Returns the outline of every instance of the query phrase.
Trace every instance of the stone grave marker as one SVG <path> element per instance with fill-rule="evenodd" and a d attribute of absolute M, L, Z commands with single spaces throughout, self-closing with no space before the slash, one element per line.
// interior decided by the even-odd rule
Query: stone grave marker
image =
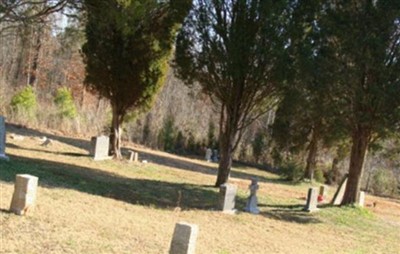
<path fill-rule="evenodd" d="M 305 211 L 310 212 L 316 211 L 318 210 L 317 206 L 318 202 L 318 189 L 316 188 L 309 188 L 308 192 L 306 205 L 304 209 Z"/>
<path fill-rule="evenodd" d="M 129 162 L 138 162 L 138 153 L 134 151 L 130 151 Z"/>
<path fill-rule="evenodd" d="M 249 185 L 250 195 L 247 201 L 245 211 L 246 211 L 253 214 L 259 214 L 258 201 L 256 194 L 256 193 L 259 188 L 258 181 L 255 177 L 251 180 L 251 184 Z"/>
<path fill-rule="evenodd" d="M 205 159 L 207 162 L 211 162 L 212 152 L 213 151 L 209 148 L 206 149 Z"/>
<path fill-rule="evenodd" d="M 346 188 L 348 177 L 347 173 L 342 180 L 333 198 L 331 203 L 334 205 L 340 205 L 343 199 L 344 193 Z"/>
<path fill-rule="evenodd" d="M 225 213 L 233 214 L 236 212 L 235 207 L 235 201 L 237 189 L 237 186 L 232 184 L 223 184 L 220 186 L 219 197 L 219 201 L 218 208 Z"/>
<path fill-rule="evenodd" d="M 324 185 L 321 185 L 319 189 L 319 195 L 323 197 L 324 199 L 327 195 L 328 187 Z"/>
<path fill-rule="evenodd" d="M 7 160 L 9 160 L 9 157 L 5 155 L 6 141 L 6 133 L 5 122 L 5 118 L 2 116 L 0 116 L 0 159 Z"/>
<path fill-rule="evenodd" d="M 195 252 L 196 242 L 199 230 L 197 225 L 184 222 L 178 222 L 180 223 L 176 223 L 170 247 L 169 253 L 172 254 L 194 254 Z"/>
<path fill-rule="evenodd" d="M 92 145 L 90 154 L 93 156 L 94 160 L 104 160 L 112 158 L 109 155 L 109 137 L 107 136 L 99 136 L 97 137 L 92 137 L 91 141 L 91 145 Z"/>
<path fill-rule="evenodd" d="M 26 174 L 17 174 L 16 178 L 13 195 L 10 207 L 10 211 L 18 215 L 24 215 L 29 211 L 33 210 L 35 203 L 36 199 L 36 195 L 38 183 L 38 178 L 34 176 Z"/>
<path fill-rule="evenodd" d="M 364 191 L 360 191 L 359 195 L 359 199 L 358 204 L 359 206 L 364 207 L 365 201 L 365 193 Z"/>

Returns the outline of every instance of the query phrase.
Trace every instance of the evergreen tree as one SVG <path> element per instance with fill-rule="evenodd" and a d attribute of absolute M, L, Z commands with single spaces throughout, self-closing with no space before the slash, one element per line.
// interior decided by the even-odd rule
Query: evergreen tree
<path fill-rule="evenodd" d="M 168 1 L 146 0 L 86 0 L 85 5 L 87 12 L 86 36 L 87 40 L 83 48 L 84 57 L 87 72 L 85 82 L 87 86 L 109 100 L 112 108 L 112 132 L 111 139 L 112 150 L 116 158 L 121 158 L 120 148 L 121 126 L 128 111 L 132 109 L 137 110 L 144 110 L 150 107 L 155 96 L 162 85 L 167 70 L 168 62 L 175 40 L 175 34 L 190 8 L 192 2 L 188 0 L 174 0 Z"/>

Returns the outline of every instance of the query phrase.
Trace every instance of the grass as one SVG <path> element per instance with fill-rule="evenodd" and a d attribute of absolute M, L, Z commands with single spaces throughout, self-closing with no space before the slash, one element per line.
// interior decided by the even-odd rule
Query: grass
<path fill-rule="evenodd" d="M 296 185 L 281 181 L 278 176 L 249 167 L 238 166 L 233 169 L 231 181 L 238 185 L 237 207 L 240 213 L 233 216 L 223 214 L 215 210 L 218 198 L 218 189 L 211 186 L 215 182 L 216 165 L 193 159 L 189 159 L 136 147 L 142 159 L 148 160 L 149 164 L 131 163 L 124 161 L 94 161 L 87 156 L 88 142 L 65 137 L 52 136 L 54 143 L 48 147 L 42 147 L 36 137 L 43 133 L 28 132 L 24 141 L 7 140 L 7 153 L 11 158 L 10 162 L 0 161 L 0 210 L 1 240 L 0 253 L 167 253 L 175 222 L 185 221 L 199 225 L 200 231 L 197 243 L 197 253 L 398 253 L 400 246 L 398 239 L 400 232 L 400 203 L 367 195 L 367 203 L 378 200 L 380 204 L 375 208 L 334 207 L 324 206 L 316 213 L 307 213 L 302 210 L 305 203 L 305 197 L 310 184 L 304 183 Z M 40 177 L 36 210 L 24 218 L 7 212 L 12 194 L 15 174 L 26 173 Z M 260 188 L 258 192 L 260 215 L 253 215 L 242 212 L 248 195 L 249 179 L 256 176 L 260 179 Z M 21 134 L 20 130 L 10 130 Z M 334 191 L 331 187 L 331 197 Z"/>

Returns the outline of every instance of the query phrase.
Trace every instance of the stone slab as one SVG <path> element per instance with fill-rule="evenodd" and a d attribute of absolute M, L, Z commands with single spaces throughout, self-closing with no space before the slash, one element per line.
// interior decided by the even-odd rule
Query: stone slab
<path fill-rule="evenodd" d="M 340 184 L 331 202 L 334 205 L 340 205 L 343 199 L 344 193 L 346 188 L 348 177 L 348 175 L 345 175 Z"/>
<path fill-rule="evenodd" d="M 317 206 L 318 202 L 318 189 L 316 188 L 309 188 L 307 198 L 306 206 L 305 206 L 304 210 L 308 212 L 313 212 L 318 210 Z"/>
<path fill-rule="evenodd" d="M 222 184 L 220 187 L 218 209 L 224 212 L 229 213 L 234 213 L 235 211 L 235 202 L 236 198 L 237 186 L 232 184 Z"/>
<path fill-rule="evenodd" d="M 196 243 L 199 230 L 198 226 L 194 224 L 190 224 L 186 222 L 180 222 L 175 225 L 173 236 L 170 247 L 169 253 L 172 254 L 194 254 L 195 252 Z"/>
<path fill-rule="evenodd" d="M 10 207 L 10 211 L 18 215 L 25 215 L 28 211 L 32 211 L 34 207 L 36 201 L 36 197 L 38 182 L 38 177 L 26 174 L 17 174 L 16 178 L 13 195 Z"/>

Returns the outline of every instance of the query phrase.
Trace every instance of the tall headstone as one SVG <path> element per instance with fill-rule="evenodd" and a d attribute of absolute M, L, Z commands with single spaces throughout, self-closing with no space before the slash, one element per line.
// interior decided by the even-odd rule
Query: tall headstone
<path fill-rule="evenodd" d="M 10 207 L 10 211 L 18 215 L 24 215 L 29 211 L 33 210 L 35 203 L 36 199 L 36 195 L 38 183 L 38 178 L 34 176 L 26 174 L 16 174 L 16 180 L 15 184 L 14 191 Z"/>
<path fill-rule="evenodd" d="M 223 184 L 220 186 L 219 197 L 219 201 L 218 208 L 225 213 L 229 213 L 232 214 L 236 212 L 235 207 L 235 203 L 237 188 L 237 186 L 232 184 Z"/>
<path fill-rule="evenodd" d="M 195 252 L 196 242 L 199 230 L 197 225 L 184 222 L 180 222 L 175 225 L 173 236 L 170 247 L 169 253 L 172 254 L 194 254 Z"/>
<path fill-rule="evenodd" d="M 331 203 L 334 205 L 340 205 L 343 199 L 344 193 L 346 188 L 348 177 L 347 173 L 342 180 L 333 198 Z"/>
<path fill-rule="evenodd" d="M 212 152 L 213 151 L 209 148 L 206 149 L 205 159 L 207 162 L 211 162 Z"/>
<path fill-rule="evenodd" d="M 6 133 L 5 122 L 5 118 L 2 116 L 0 116 L 0 159 L 5 160 L 9 160 L 8 155 L 7 157 L 5 153 L 6 143 Z"/>
<path fill-rule="evenodd" d="M 258 201 L 256 194 L 256 193 L 259 188 L 258 181 L 255 177 L 251 180 L 251 184 L 249 185 L 250 195 L 247 201 L 245 211 L 246 211 L 253 214 L 259 214 Z"/>
<path fill-rule="evenodd" d="M 309 188 L 308 192 L 306 205 L 304 209 L 306 211 L 311 212 L 316 211 L 318 210 L 317 206 L 318 202 L 318 189 L 316 188 Z"/>
<path fill-rule="evenodd" d="M 129 163 L 130 162 L 138 162 L 138 153 L 133 151 L 130 151 Z"/>
<path fill-rule="evenodd" d="M 109 137 L 107 136 L 100 136 L 96 137 L 92 137 L 91 142 L 92 147 L 91 148 L 91 156 L 93 156 L 94 160 L 103 160 L 108 159 L 110 158 L 109 153 Z"/>
<path fill-rule="evenodd" d="M 359 195 L 359 199 L 358 204 L 359 206 L 364 207 L 365 201 L 365 193 L 364 191 L 360 191 Z"/>

